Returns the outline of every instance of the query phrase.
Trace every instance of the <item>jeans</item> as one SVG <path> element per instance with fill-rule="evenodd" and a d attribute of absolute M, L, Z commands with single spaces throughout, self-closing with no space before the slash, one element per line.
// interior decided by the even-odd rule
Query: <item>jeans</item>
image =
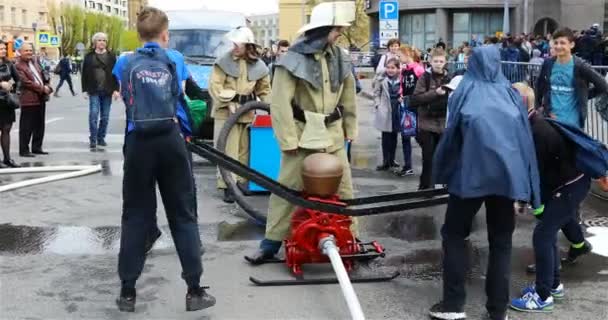
<path fill-rule="evenodd" d="M 397 139 L 398 141 L 399 132 L 382 132 L 381 140 L 382 142 L 382 146 L 383 160 L 382 164 L 389 166 L 395 162 L 396 155 Z M 411 138 L 401 135 L 404 160 L 403 168 L 412 169 L 412 155 Z"/>
<path fill-rule="evenodd" d="M 121 237 L 118 268 L 122 286 L 128 288 L 133 288 L 143 269 L 145 261 L 145 245 L 156 223 L 156 185 L 158 185 L 167 216 L 169 226 L 182 268 L 182 277 L 190 288 L 199 286 L 202 273 L 201 244 L 197 219 L 195 190 L 189 153 L 176 125 L 172 133 L 149 137 L 141 137 L 135 131 L 126 136 L 124 151 L 125 155 L 123 185 L 123 208 Z"/>
<path fill-rule="evenodd" d="M 433 187 L 432 180 L 432 169 L 433 159 L 434 153 L 439 143 L 442 134 L 424 130 L 419 130 L 416 137 L 417 142 L 420 144 L 422 151 L 422 171 L 420 179 L 419 189 L 429 189 Z"/>
<path fill-rule="evenodd" d="M 100 94 L 98 95 L 89 95 L 89 118 L 90 142 L 95 144 L 99 141 L 105 141 L 109 119 L 112 99 L 111 95 Z"/>
<path fill-rule="evenodd" d="M 559 272 L 560 260 L 559 251 L 557 245 L 557 235 L 560 229 L 571 223 L 576 222 L 576 214 L 580 204 L 585 198 L 590 188 L 590 178 L 583 177 L 577 181 L 558 190 L 554 196 L 545 205 L 545 209 L 540 222 L 536 225 L 533 236 L 533 244 L 535 253 L 536 265 L 536 289 L 538 293 L 543 300 L 547 299 L 550 295 L 550 290 L 560 285 L 560 272 Z"/>
<path fill-rule="evenodd" d="M 485 290 L 487 297 L 486 308 L 492 317 L 499 317 L 505 314 L 509 298 L 509 288 L 511 265 L 512 236 L 515 226 L 515 219 L 513 201 L 505 197 L 492 196 L 470 199 L 463 199 L 454 195 L 450 195 L 444 224 L 441 229 L 444 258 L 443 263 L 443 303 L 450 310 L 462 310 L 466 299 L 465 282 L 468 266 L 466 261 L 465 239 L 470 235 L 473 219 L 484 202 L 486 207 L 487 231 L 489 243 L 489 263 L 487 269 Z"/>

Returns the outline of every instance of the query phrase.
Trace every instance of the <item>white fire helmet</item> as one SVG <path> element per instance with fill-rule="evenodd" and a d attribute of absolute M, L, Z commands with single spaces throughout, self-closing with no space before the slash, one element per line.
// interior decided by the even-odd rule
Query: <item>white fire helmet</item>
<path fill-rule="evenodd" d="M 249 44 L 247 43 L 255 44 L 255 40 L 254 35 L 251 29 L 247 27 L 237 27 L 236 29 L 232 30 L 226 34 L 226 39 L 234 43 L 241 44 Z"/>
<path fill-rule="evenodd" d="M 310 20 L 310 22 L 302 27 L 297 33 L 300 34 L 313 29 L 329 26 L 340 27 L 348 27 L 355 19 L 355 11 L 356 13 L 355 1 L 337 1 L 335 2 L 326 2 L 319 4 L 313 8 Z"/>

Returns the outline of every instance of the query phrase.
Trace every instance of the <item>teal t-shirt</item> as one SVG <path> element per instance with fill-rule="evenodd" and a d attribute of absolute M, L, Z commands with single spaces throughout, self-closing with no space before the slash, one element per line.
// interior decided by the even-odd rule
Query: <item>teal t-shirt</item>
<path fill-rule="evenodd" d="M 551 83 L 551 101 L 552 113 L 556 116 L 557 120 L 580 127 L 580 113 L 578 109 L 574 83 L 574 61 L 572 57 L 569 62 L 562 64 L 556 61 L 552 69 L 550 81 Z"/>

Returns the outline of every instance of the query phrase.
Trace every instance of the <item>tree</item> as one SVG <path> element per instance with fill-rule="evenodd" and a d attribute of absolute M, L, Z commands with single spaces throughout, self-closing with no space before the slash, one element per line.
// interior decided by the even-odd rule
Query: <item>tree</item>
<path fill-rule="evenodd" d="M 370 39 L 370 33 L 369 18 L 365 10 L 365 0 L 356 0 L 356 5 L 355 20 L 352 25 L 343 32 L 343 36 L 340 40 L 340 43 L 347 46 L 348 49 L 355 47 L 360 49 L 368 44 Z"/>
<path fill-rule="evenodd" d="M 83 43 L 87 47 L 92 47 L 92 36 L 98 32 L 103 32 L 107 34 L 108 38 L 108 48 L 115 50 L 120 50 L 121 36 L 124 31 L 124 25 L 122 20 L 116 17 L 108 16 L 102 13 L 89 12 L 79 6 L 63 4 L 58 7 L 52 4 L 49 9 L 53 31 L 58 34 L 61 26 L 62 30 L 61 37 L 62 38 L 60 52 L 70 55 L 75 54 L 75 47 L 77 43 Z"/>
<path fill-rule="evenodd" d="M 122 50 L 127 51 L 134 51 L 134 50 L 142 45 L 140 40 L 139 40 L 137 32 L 132 30 L 131 30 L 124 32 L 121 38 L 121 42 L 120 46 Z"/>

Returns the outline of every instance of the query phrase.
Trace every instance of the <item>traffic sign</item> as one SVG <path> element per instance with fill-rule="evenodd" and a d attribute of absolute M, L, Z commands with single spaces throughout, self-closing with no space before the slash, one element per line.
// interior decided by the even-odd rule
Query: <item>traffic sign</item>
<path fill-rule="evenodd" d="M 60 47 L 60 45 L 61 41 L 59 36 L 55 35 L 51 35 L 50 38 L 50 46 L 53 47 Z"/>
<path fill-rule="evenodd" d="M 399 38 L 399 2 L 395 0 L 383 0 L 379 2 L 379 21 L 380 47 L 386 47 L 389 40 L 395 38 Z"/>
<path fill-rule="evenodd" d="M 379 8 L 380 20 L 394 20 L 399 18 L 399 2 L 395 0 L 384 0 L 379 3 Z"/>
<path fill-rule="evenodd" d="M 50 37 L 51 37 L 50 33 L 46 32 L 38 32 L 36 35 L 36 42 L 38 47 L 43 46 L 49 46 L 50 44 Z"/>

